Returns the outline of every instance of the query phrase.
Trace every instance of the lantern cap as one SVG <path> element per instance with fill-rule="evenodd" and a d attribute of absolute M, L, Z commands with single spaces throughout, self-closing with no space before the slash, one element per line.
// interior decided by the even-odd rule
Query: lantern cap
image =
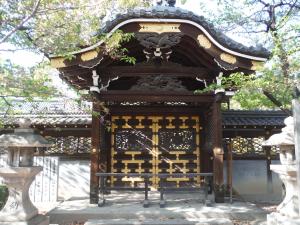
<path fill-rule="evenodd" d="M 269 139 L 263 142 L 263 146 L 277 146 L 290 145 L 294 145 L 294 124 L 293 117 L 288 117 L 284 120 L 284 124 L 286 125 L 283 129 L 282 127 L 282 132 L 277 134 L 272 135 Z"/>
<path fill-rule="evenodd" d="M 19 120 L 19 124 L 20 128 L 16 128 L 13 133 L 0 135 L 0 147 L 49 147 L 50 145 L 46 139 L 40 135 L 33 132 L 35 131 L 29 127 L 31 123 L 30 119 L 23 119 L 23 118 Z"/>

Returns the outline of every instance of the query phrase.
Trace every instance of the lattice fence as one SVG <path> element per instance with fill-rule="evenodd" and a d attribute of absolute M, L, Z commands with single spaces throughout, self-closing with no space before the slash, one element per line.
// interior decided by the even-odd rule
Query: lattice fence
<path fill-rule="evenodd" d="M 67 155 L 72 155 L 90 153 L 91 147 L 91 137 L 77 137 L 73 136 L 61 137 L 53 137 L 47 136 L 46 138 L 52 145 L 45 152 L 46 155 L 58 155 L 62 154 Z"/>
<path fill-rule="evenodd" d="M 237 137 L 233 138 L 225 138 L 224 140 L 227 144 L 231 143 L 232 147 L 232 152 L 234 155 L 241 156 L 266 156 L 265 148 L 263 147 L 262 142 L 266 139 L 263 137 L 256 137 L 252 138 L 242 137 Z M 279 152 L 279 148 L 276 146 L 272 146 L 271 149 L 271 155 L 276 156 Z"/>

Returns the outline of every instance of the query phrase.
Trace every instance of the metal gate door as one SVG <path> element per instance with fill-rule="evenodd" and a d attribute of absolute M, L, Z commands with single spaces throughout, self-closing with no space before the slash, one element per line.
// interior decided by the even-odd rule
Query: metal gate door
<path fill-rule="evenodd" d="M 111 155 L 111 172 L 116 173 L 151 173 L 155 174 L 162 173 L 193 173 L 200 172 L 200 151 L 199 116 L 144 116 L 112 116 Z M 138 185 L 142 178 L 129 178 L 131 177 L 119 178 L 113 177 L 111 180 L 112 185 L 134 185 Z M 168 185 L 179 186 L 183 183 L 199 181 L 184 177 L 182 178 L 167 178 Z M 160 180 L 156 177 L 151 180 L 152 187 L 156 188 Z"/>

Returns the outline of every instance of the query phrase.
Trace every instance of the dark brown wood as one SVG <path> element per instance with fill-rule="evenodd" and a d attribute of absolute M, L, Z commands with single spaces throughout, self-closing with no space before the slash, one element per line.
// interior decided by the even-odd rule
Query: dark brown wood
<path fill-rule="evenodd" d="M 98 100 L 103 101 L 126 102 L 190 102 L 209 103 L 213 101 L 214 99 L 213 95 L 208 94 L 204 94 L 198 95 L 191 92 L 157 92 L 153 93 L 147 92 L 125 91 L 105 91 L 107 92 L 102 92 L 99 94 L 94 94 L 96 95 Z"/>
<path fill-rule="evenodd" d="M 100 145 L 100 131 L 101 133 L 100 124 L 100 117 L 98 114 L 94 113 L 92 119 L 92 147 L 90 157 L 91 162 L 90 173 L 90 203 L 93 204 L 97 204 L 99 200 L 99 179 L 96 175 L 99 171 L 99 165 Z M 97 104 L 93 102 L 93 111 L 96 112 L 100 112 L 100 110 Z"/>
<path fill-rule="evenodd" d="M 222 142 L 222 121 L 221 106 L 221 102 L 217 101 L 215 101 L 212 106 L 212 121 L 211 121 L 213 125 L 213 155 L 214 159 L 213 163 L 214 181 L 214 187 L 216 202 L 224 202 L 224 188 L 223 167 L 223 154 L 224 154 Z M 215 98 L 218 99 L 220 98 Z"/>
<path fill-rule="evenodd" d="M 168 64 L 159 66 L 151 64 L 147 65 L 125 66 L 114 66 L 106 68 L 100 69 L 99 68 L 99 73 L 100 77 L 108 77 L 112 76 L 127 77 L 138 76 L 155 75 L 162 74 L 165 76 L 173 76 L 188 77 L 211 78 L 210 73 L 211 75 L 211 70 L 208 69 L 203 67 L 187 67 L 176 64 L 170 63 Z"/>
<path fill-rule="evenodd" d="M 82 128 L 76 127 L 78 128 L 58 128 L 60 129 L 52 128 L 48 128 L 50 129 L 45 128 L 43 131 L 43 135 L 45 136 L 60 137 L 74 136 L 77 137 L 91 137 L 91 128 Z"/>
<path fill-rule="evenodd" d="M 232 187 L 233 189 L 232 183 L 233 185 L 232 180 L 232 170 L 233 172 L 232 165 L 233 156 L 232 153 L 232 143 L 228 143 L 227 146 L 227 156 L 226 160 L 227 168 L 227 191 L 229 192 L 230 198 L 230 202 L 232 202 Z"/>
<path fill-rule="evenodd" d="M 267 176 L 267 185 L 268 193 L 273 193 L 272 175 L 272 172 L 270 168 L 272 158 L 271 155 L 271 146 L 264 146 L 264 148 L 266 155 L 266 160 Z M 265 140 L 267 140 L 270 136 L 270 132 L 268 131 L 266 131 L 265 134 Z"/>
<path fill-rule="evenodd" d="M 223 137 L 226 138 L 233 138 L 238 136 L 243 137 L 251 138 L 263 136 L 265 135 L 265 128 L 249 128 L 245 127 L 247 128 L 223 128 Z M 277 128 L 276 129 L 272 129 L 271 134 L 279 133 L 281 129 Z M 269 126 L 268 126 L 268 128 L 273 128 Z"/>
<path fill-rule="evenodd" d="M 205 104 L 203 104 L 203 107 L 198 107 L 178 106 L 173 106 L 159 105 L 139 106 L 138 107 L 134 106 L 111 106 L 109 107 L 110 111 L 111 114 L 116 115 L 124 115 L 128 114 L 133 115 L 143 114 L 144 115 L 170 115 L 193 114 L 201 114 L 201 119 L 202 117 L 202 113 L 208 106 Z"/>

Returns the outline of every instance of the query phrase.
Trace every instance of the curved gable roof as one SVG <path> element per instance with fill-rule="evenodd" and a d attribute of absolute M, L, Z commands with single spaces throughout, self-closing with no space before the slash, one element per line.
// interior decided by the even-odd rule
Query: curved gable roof
<path fill-rule="evenodd" d="M 152 21 L 163 23 L 169 22 L 169 23 L 177 21 L 179 23 L 184 23 L 192 25 L 197 27 L 215 44 L 220 48 L 234 55 L 244 54 L 247 58 L 253 59 L 259 61 L 265 61 L 270 57 L 270 52 L 265 48 L 260 45 L 256 46 L 252 46 L 248 47 L 230 38 L 221 32 L 216 29 L 213 24 L 209 22 L 202 16 L 197 15 L 190 11 L 185 10 L 180 8 L 172 7 L 167 7 L 157 6 L 150 8 L 138 8 L 126 11 L 122 13 L 116 15 L 106 22 L 97 34 L 106 33 L 109 35 L 118 29 L 127 24 L 135 22 L 139 22 Z M 91 46 L 87 47 L 75 52 L 69 53 L 75 55 L 93 50 L 103 44 L 103 41 L 99 41 L 99 42 Z M 52 55 L 51 58 L 57 58 L 61 56 Z"/>
<path fill-rule="evenodd" d="M 214 43 L 218 44 L 223 47 L 236 52 L 245 54 L 266 59 L 270 56 L 270 52 L 265 48 L 259 45 L 254 47 L 254 46 L 247 47 L 240 43 L 235 41 L 216 29 L 213 24 L 209 22 L 202 16 L 197 15 L 190 11 L 185 10 L 180 8 L 170 7 L 165 7 L 158 6 L 150 8 L 139 8 L 131 10 L 126 11 L 123 13 L 118 14 L 113 18 L 105 23 L 99 33 L 107 33 L 115 30 L 128 23 L 136 21 L 146 21 L 169 22 L 176 21 L 184 23 L 188 23 L 195 26 L 200 25 L 199 27 Z"/>

